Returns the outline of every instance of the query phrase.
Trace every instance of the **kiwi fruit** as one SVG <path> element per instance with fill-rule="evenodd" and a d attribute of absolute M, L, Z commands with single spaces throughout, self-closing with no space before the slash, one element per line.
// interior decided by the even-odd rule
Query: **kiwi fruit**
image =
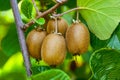
<path fill-rule="evenodd" d="M 66 33 L 66 42 L 69 53 L 70 52 L 74 55 L 79 55 L 86 52 L 88 50 L 89 42 L 90 44 L 90 39 L 89 32 L 86 26 L 81 22 L 77 23 L 73 23 L 68 29 Z"/>
<path fill-rule="evenodd" d="M 58 23 L 57 27 L 58 29 L 58 33 L 62 33 L 62 35 L 65 35 L 66 31 L 68 27 L 68 25 L 66 21 L 62 18 L 57 18 L 57 23 Z M 55 29 L 56 23 L 55 19 L 51 19 L 48 21 L 47 28 L 47 33 L 51 33 L 55 32 Z"/>
<path fill-rule="evenodd" d="M 36 29 L 38 30 L 32 30 L 32 31 L 28 33 L 26 40 L 26 44 L 28 49 L 28 51 L 31 57 L 38 59 L 41 59 L 41 46 L 44 38 L 46 37 L 47 33 L 47 32 L 41 29 Z"/>
<path fill-rule="evenodd" d="M 44 39 L 41 50 L 41 54 L 42 60 L 46 62 L 47 64 L 51 66 L 55 66 L 61 64 L 63 62 L 66 55 L 66 45 L 65 40 L 63 36 L 56 33 L 52 33 L 48 35 L 46 35 L 48 36 Z"/>

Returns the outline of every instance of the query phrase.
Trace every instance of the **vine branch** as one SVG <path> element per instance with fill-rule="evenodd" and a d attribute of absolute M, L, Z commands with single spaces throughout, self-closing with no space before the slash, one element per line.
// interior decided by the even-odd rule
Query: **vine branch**
<path fill-rule="evenodd" d="M 60 6 L 66 2 L 68 0 L 61 0 L 61 2 L 56 3 L 53 7 L 42 13 L 37 16 L 36 19 L 37 19 L 46 15 L 53 12 Z M 27 28 L 31 25 L 35 23 L 34 20 L 31 20 L 31 21 L 24 25 L 23 29 L 25 30 Z"/>
<path fill-rule="evenodd" d="M 21 19 L 18 8 L 17 1 L 18 0 L 10 0 L 11 5 L 13 12 L 15 21 L 18 34 L 19 40 L 20 45 L 23 57 L 25 66 L 26 67 L 27 75 L 30 76 L 31 75 L 30 66 L 30 62 L 28 53 L 25 40 L 24 33 L 22 29 L 23 25 L 24 25 Z"/>
<path fill-rule="evenodd" d="M 53 15 L 56 17 L 58 17 L 63 16 L 63 15 L 73 11 L 84 9 L 86 8 L 83 7 L 78 7 L 71 9 L 67 11 L 60 14 Z"/>
<path fill-rule="evenodd" d="M 40 13 L 38 7 L 36 5 L 35 0 L 32 0 L 32 2 L 36 11 L 36 14 L 39 15 Z"/>

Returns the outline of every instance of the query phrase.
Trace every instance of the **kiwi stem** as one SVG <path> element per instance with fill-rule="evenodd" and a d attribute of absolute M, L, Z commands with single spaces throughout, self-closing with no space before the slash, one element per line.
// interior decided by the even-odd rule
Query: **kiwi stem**
<path fill-rule="evenodd" d="M 56 17 L 55 20 L 55 33 L 58 33 L 58 22 Z"/>
<path fill-rule="evenodd" d="M 76 20 L 79 21 L 79 11 L 77 9 L 77 13 Z"/>

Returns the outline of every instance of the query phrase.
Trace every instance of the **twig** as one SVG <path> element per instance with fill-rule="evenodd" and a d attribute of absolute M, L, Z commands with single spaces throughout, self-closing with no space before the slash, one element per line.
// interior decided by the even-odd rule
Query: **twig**
<path fill-rule="evenodd" d="M 86 8 L 84 7 L 76 7 L 78 8 L 74 8 L 67 11 L 60 14 L 55 15 L 53 16 L 58 17 L 63 16 L 63 15 L 73 11 L 84 9 Z"/>
<path fill-rule="evenodd" d="M 35 0 L 32 0 L 32 2 L 36 11 L 37 17 L 40 13 L 38 7 L 36 5 Z"/>
<path fill-rule="evenodd" d="M 13 11 L 14 16 L 16 24 L 17 31 L 18 33 L 19 41 L 22 53 L 25 65 L 28 77 L 29 76 L 31 75 L 30 66 L 30 62 L 28 53 L 25 40 L 24 33 L 22 29 L 21 29 L 23 26 L 24 25 L 21 19 L 18 8 L 17 4 L 17 0 L 10 0 L 12 9 Z"/>
<path fill-rule="evenodd" d="M 51 8 L 41 14 L 36 17 L 36 19 L 37 19 L 46 15 L 53 12 L 60 6 L 66 2 L 68 0 L 63 0 L 62 3 L 58 3 Z M 25 30 L 27 28 L 31 25 L 35 23 L 34 20 L 31 20 L 31 21 L 26 24 L 25 24 L 23 29 Z"/>

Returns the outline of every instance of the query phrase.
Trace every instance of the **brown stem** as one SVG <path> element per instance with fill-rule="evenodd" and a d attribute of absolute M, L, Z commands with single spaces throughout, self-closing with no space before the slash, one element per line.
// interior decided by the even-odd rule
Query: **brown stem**
<path fill-rule="evenodd" d="M 38 7 L 36 5 L 35 0 L 32 0 L 32 2 L 36 11 L 37 17 L 40 13 Z"/>
<path fill-rule="evenodd" d="M 56 17 L 55 20 L 55 33 L 58 33 L 58 21 Z"/>
<path fill-rule="evenodd" d="M 76 7 L 78 8 L 74 8 L 67 11 L 60 14 L 55 15 L 53 16 L 58 17 L 63 16 L 63 15 L 68 13 L 74 11 L 82 9 L 86 9 L 83 7 Z"/>
<path fill-rule="evenodd" d="M 16 24 L 17 31 L 18 33 L 19 41 L 22 53 L 25 65 L 28 77 L 29 76 L 31 75 L 30 66 L 30 62 L 28 53 L 25 40 L 24 33 L 22 29 L 23 25 L 24 25 L 21 19 L 18 8 L 17 4 L 17 0 L 10 0 L 12 9 L 13 11 L 14 16 Z"/>
<path fill-rule="evenodd" d="M 37 19 L 46 15 L 53 12 L 60 6 L 68 0 L 64 0 L 62 3 L 58 3 L 51 8 L 41 14 L 36 17 L 36 19 Z M 29 27 L 31 25 L 35 23 L 34 20 L 31 20 L 31 21 L 26 24 L 25 24 L 23 29 L 25 29 Z"/>

